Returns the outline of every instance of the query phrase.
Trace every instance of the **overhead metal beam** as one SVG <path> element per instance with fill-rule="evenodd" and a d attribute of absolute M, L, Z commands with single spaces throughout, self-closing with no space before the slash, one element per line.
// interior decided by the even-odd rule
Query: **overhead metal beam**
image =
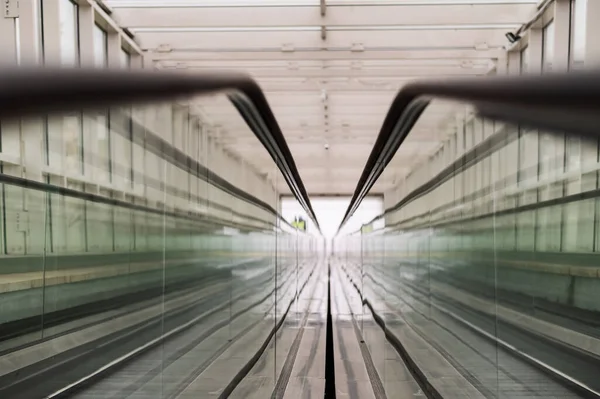
<path fill-rule="evenodd" d="M 354 188 L 349 188 L 351 183 L 340 181 L 329 181 L 322 182 L 315 182 L 307 181 L 305 185 L 308 193 L 311 198 L 316 194 L 322 196 L 351 196 Z M 370 192 L 371 195 L 381 194 L 388 188 L 381 185 L 379 186 L 375 186 Z M 358 179 L 358 175 L 354 180 Z M 290 190 L 282 192 L 286 193 Z"/>
<path fill-rule="evenodd" d="M 276 92 L 287 92 L 302 93 L 319 91 L 323 87 L 327 87 L 327 89 L 330 93 L 335 92 L 388 92 L 394 93 L 398 90 L 400 86 L 391 84 L 381 85 L 367 85 L 356 82 L 319 84 L 320 83 L 315 82 L 300 84 L 292 84 L 279 82 L 275 83 L 269 83 L 261 84 L 261 87 L 265 93 Z"/>
<path fill-rule="evenodd" d="M 352 92 L 356 93 L 363 92 L 375 93 L 384 92 L 390 92 L 394 93 L 408 82 L 414 80 L 414 78 L 406 78 L 408 79 L 391 82 L 387 81 L 376 81 L 370 82 L 359 79 L 351 79 L 345 82 L 321 82 L 317 80 L 294 84 L 293 83 L 266 81 L 260 83 L 262 89 L 267 95 L 271 92 L 283 92 L 287 91 L 297 93 L 313 93 L 327 87 L 328 93 L 343 92 Z M 447 76 L 439 76 L 436 78 L 443 79 L 449 77 Z"/>
<path fill-rule="evenodd" d="M 368 145 L 373 145 L 375 140 L 373 133 L 369 137 L 365 136 L 358 138 L 347 137 L 338 135 L 337 133 L 333 133 L 327 142 L 332 145 L 345 145 L 350 143 L 363 146 Z M 289 145 L 323 145 L 324 141 L 323 136 L 316 137 L 309 139 L 303 139 L 296 137 L 290 137 L 286 134 L 286 140 Z M 252 146 L 256 146 L 253 148 L 259 148 L 255 143 L 245 142 L 244 141 L 240 142 L 232 139 L 227 140 L 223 139 L 215 142 L 224 146 L 231 146 L 235 149 L 237 148 L 242 151 L 249 148 Z M 374 131 L 376 131 L 377 127 L 374 127 Z"/>
<path fill-rule="evenodd" d="M 365 105 L 348 103 L 350 104 L 347 104 L 340 101 L 335 101 L 329 100 L 332 114 L 354 114 L 358 113 L 364 115 L 374 114 L 379 115 L 385 114 L 385 110 L 380 109 L 384 106 L 389 105 L 390 101 L 385 97 L 375 98 L 377 97 L 368 96 L 363 100 Z M 272 109 L 280 116 L 284 117 L 289 115 L 295 117 L 304 114 L 311 114 L 320 106 L 317 104 L 300 104 L 290 101 L 290 102 L 279 104 L 273 104 Z M 366 103 L 370 99 L 376 102 L 374 103 Z"/>
<path fill-rule="evenodd" d="M 349 123 L 352 128 L 360 123 L 360 129 L 368 129 L 379 128 L 381 124 L 381 118 L 369 116 L 362 116 L 351 119 L 348 117 L 340 118 L 336 118 L 330 122 L 330 125 L 339 129 L 340 129 L 342 125 L 341 121 Z M 224 128 L 232 134 L 240 134 L 247 131 L 243 125 L 231 123 L 223 123 Z M 298 120 L 287 122 L 282 120 L 280 123 L 282 130 L 294 129 L 295 130 L 299 128 L 300 122 L 303 118 L 296 119 Z M 319 123 L 312 123 L 309 128 L 305 129 L 308 135 L 324 127 L 323 121 L 324 123 L 323 117 L 319 115 Z M 223 117 L 224 122 L 227 120 Z"/>
<path fill-rule="evenodd" d="M 506 40 L 503 34 L 513 26 L 520 26 L 534 13 L 536 0 L 526 1 L 516 0 L 510 4 L 492 0 L 482 3 L 468 0 L 423 0 L 403 0 L 380 2 L 369 0 L 346 0 L 327 4 L 326 0 L 313 0 L 311 5 L 277 6 L 234 0 L 219 0 L 196 2 L 177 0 L 143 0 L 139 4 L 153 3 L 152 7 L 137 7 L 134 1 L 106 1 L 111 4 L 130 4 L 131 7 L 116 7 L 113 15 L 122 26 L 131 29 L 159 67 L 192 72 L 205 69 L 229 69 L 244 70 L 256 77 L 270 102 L 302 174 L 309 177 L 307 188 L 310 193 L 328 194 L 351 193 L 383 117 L 384 113 L 397 90 L 407 82 L 417 78 L 432 76 L 436 78 L 488 73 L 495 59 L 502 57 Z M 211 136 L 211 141 L 265 172 L 272 171 L 272 161 L 228 102 L 223 97 L 194 101 L 194 107 L 209 115 L 212 126 L 218 126 L 219 136 Z M 438 129 L 449 113 L 431 108 L 414 129 L 408 139 L 374 188 L 377 193 L 392 187 L 395 176 L 405 174 L 436 147 L 446 131 Z M 289 191 L 281 179 L 277 183 L 281 192 Z M 321 100 L 322 89 L 327 90 L 327 103 Z M 323 147 L 326 139 L 330 145 L 328 152 Z"/>
<path fill-rule="evenodd" d="M 330 131 L 332 141 L 347 148 L 356 149 L 356 146 L 360 146 L 367 142 L 371 143 L 376 139 L 373 133 L 380 127 L 374 124 L 368 132 L 364 131 L 359 133 L 351 132 Z M 296 131 L 286 130 L 285 136 L 288 144 L 301 145 L 311 145 L 323 143 L 322 128 L 318 129 L 312 129 L 308 131 L 300 133 Z M 216 143 L 235 146 L 241 151 L 245 149 L 260 148 L 260 144 L 249 139 L 244 141 L 238 137 L 233 137 L 229 136 L 224 138 L 214 139 Z M 407 144 L 407 151 L 411 152 L 419 147 L 433 145 L 439 143 L 440 137 L 431 137 L 429 138 L 422 138 L 417 141 L 412 141 Z M 413 132 L 413 135 L 418 135 L 418 132 Z"/>
<path fill-rule="evenodd" d="M 369 113 L 360 113 L 356 115 L 349 112 L 339 112 L 337 110 L 330 115 L 330 123 L 331 129 L 336 129 L 343 133 L 346 129 L 350 134 L 355 130 L 359 132 L 363 129 L 370 129 L 374 126 L 379 127 L 381 120 L 381 114 Z M 322 115 L 317 114 L 315 118 L 313 114 L 303 113 L 296 116 L 282 115 L 276 111 L 274 111 L 281 123 L 286 129 L 286 135 L 288 130 L 292 129 L 300 134 L 302 130 L 309 132 L 312 130 L 318 129 L 324 126 L 324 119 Z M 224 121 L 223 125 L 229 127 L 230 134 L 234 134 L 237 131 L 230 131 L 235 128 L 244 131 L 244 125 L 237 123 L 229 123 L 227 115 L 215 115 L 214 119 L 218 121 Z M 301 123 L 307 123 L 307 127 L 303 127 Z M 430 124 L 426 124 L 425 127 L 430 127 Z"/>
<path fill-rule="evenodd" d="M 260 60 L 260 59 L 236 61 L 237 60 L 216 60 L 190 59 L 185 61 L 171 60 L 166 60 L 156 61 L 156 65 L 164 67 L 198 67 L 210 69 L 233 68 L 242 69 L 248 71 L 255 69 L 272 69 L 277 68 L 286 70 L 302 70 L 314 68 L 325 68 L 329 69 L 342 68 L 362 69 L 375 68 L 436 67 L 459 67 L 466 68 L 490 66 L 490 59 L 461 59 L 458 57 L 455 59 L 402 59 L 380 60 L 298 60 L 294 61 L 278 60 Z"/>
<path fill-rule="evenodd" d="M 379 114 L 383 112 L 381 108 L 389 106 L 391 100 L 391 96 L 383 94 L 375 95 L 355 95 L 347 94 L 346 96 L 340 95 L 330 96 L 330 103 L 332 106 L 332 112 L 337 112 L 339 108 L 343 108 L 342 112 L 349 110 L 361 110 L 366 113 L 375 113 Z M 268 99 L 272 104 L 273 111 L 281 112 L 288 112 L 293 115 L 303 114 L 305 109 L 310 111 L 314 107 L 318 107 L 318 103 L 317 92 L 313 95 L 307 96 L 303 95 L 299 95 L 300 98 L 286 98 L 281 95 L 271 95 Z"/>
<path fill-rule="evenodd" d="M 378 118 L 385 116 L 385 110 L 381 108 L 389 106 L 390 101 L 378 101 L 372 106 L 367 106 L 363 107 L 355 104 L 327 103 L 332 118 L 340 121 L 339 129 L 351 127 L 344 124 L 357 119 L 362 122 L 356 125 L 351 125 L 353 128 L 364 127 L 367 120 L 373 120 L 377 122 L 381 122 Z M 272 108 L 281 124 L 286 125 L 291 121 L 309 129 L 322 119 L 319 115 L 323 104 L 319 104 L 308 106 L 295 106 L 291 103 L 284 106 L 273 106 Z M 246 127 L 244 120 L 237 116 L 231 108 L 225 106 L 215 105 L 205 102 L 193 103 L 202 110 L 207 119 L 212 119 L 214 124 L 221 120 L 225 120 L 228 126 L 237 126 Z M 418 130 L 421 127 L 427 127 L 432 117 L 444 117 L 452 114 L 457 111 L 450 108 L 445 109 L 432 109 L 427 114 L 428 118 L 418 123 L 414 128 Z M 374 97 L 366 94 L 365 102 Z"/>
<path fill-rule="evenodd" d="M 366 148 L 359 142 L 353 141 L 346 137 L 346 141 L 339 142 L 333 151 L 325 152 L 323 146 L 324 142 L 322 136 L 317 137 L 314 132 L 311 140 L 294 140 L 294 142 L 289 142 L 291 148 L 297 151 L 295 157 L 298 161 L 319 160 L 321 156 L 333 154 L 332 158 L 339 160 L 347 160 L 352 161 L 354 158 L 353 154 L 362 153 L 367 154 L 370 148 Z M 404 159 L 416 155 L 428 153 L 432 146 L 439 144 L 439 140 L 428 140 L 412 141 L 408 143 L 405 152 L 401 152 L 396 155 L 400 159 Z M 220 142 L 231 146 L 241 153 L 254 151 L 261 148 L 260 143 L 254 143 L 242 142 L 236 143 L 232 141 Z M 371 134 L 371 140 L 376 140 L 375 134 Z M 335 136 L 340 139 L 345 138 L 337 135 Z M 365 136 L 358 141 L 364 141 Z"/>
<path fill-rule="evenodd" d="M 322 18 L 325 18 L 327 13 L 327 7 L 326 0 L 320 0 L 320 13 Z M 327 25 L 323 24 L 322 26 L 321 24 L 321 38 L 324 42 L 327 38 Z"/>
<path fill-rule="evenodd" d="M 379 127 L 381 123 L 380 115 L 376 114 L 361 114 L 355 117 L 350 114 L 340 116 L 334 113 L 335 121 L 332 121 L 331 125 L 343 129 L 345 124 L 349 124 L 350 128 L 358 130 L 363 129 L 371 129 L 374 125 Z M 313 117 L 314 114 L 299 114 L 296 118 L 280 117 L 280 124 L 283 129 L 302 129 L 304 124 L 306 124 L 306 130 L 309 131 L 322 127 L 323 118 L 319 115 Z M 236 121 L 231 121 L 228 115 L 215 116 L 212 118 L 215 119 L 215 124 L 226 126 L 231 129 L 239 129 L 241 132 L 247 130 L 243 124 Z"/>
<path fill-rule="evenodd" d="M 121 40 L 122 40 L 137 53 L 141 53 L 142 51 L 141 47 L 138 44 L 130 35 L 124 32 L 124 28 L 128 27 L 119 24 L 114 20 L 114 15 L 110 14 L 105 11 L 106 6 L 102 7 L 99 3 L 93 1 L 89 3 L 89 4 L 99 16 L 104 21 L 110 26 L 110 30 L 118 33 L 122 33 Z"/>
<path fill-rule="evenodd" d="M 362 168 L 355 162 L 354 167 L 353 165 L 349 165 L 343 168 L 337 167 L 333 173 L 340 175 L 341 174 L 353 174 L 357 171 L 362 172 Z M 304 174 L 322 174 L 322 168 L 318 167 L 313 167 L 307 166 L 302 168 Z M 403 170 L 410 171 L 409 167 L 399 170 Z M 398 170 L 396 167 L 395 171 L 397 172 Z"/>
<path fill-rule="evenodd" d="M 302 171 L 308 168 L 313 168 L 320 169 L 323 176 L 323 167 L 329 167 L 332 174 L 339 172 L 344 174 L 344 170 L 354 171 L 357 175 L 353 182 L 354 186 L 362 170 L 353 166 L 358 165 L 364 165 L 368 157 L 368 150 L 360 153 L 356 153 L 353 158 L 332 160 L 325 154 L 327 150 L 323 149 L 324 142 L 319 144 L 319 151 L 325 153 L 318 158 L 314 157 L 309 159 L 305 157 L 301 160 L 294 155 L 298 169 Z M 241 157 L 246 159 L 261 171 L 265 171 L 273 168 L 272 160 L 269 164 L 267 157 L 260 158 L 252 157 L 252 153 L 248 151 L 237 151 L 234 146 L 231 146 L 232 151 L 237 152 Z"/>
<path fill-rule="evenodd" d="M 380 124 L 372 124 L 368 129 L 364 129 L 357 130 L 352 128 L 344 129 L 337 126 L 331 129 L 330 133 L 340 140 L 349 140 L 341 142 L 342 144 L 355 145 L 356 141 L 371 140 L 375 138 L 373 129 L 377 130 Z M 289 128 L 285 130 L 285 136 L 288 142 L 294 141 L 301 144 L 309 144 L 322 139 L 320 131 L 322 127 L 314 127 L 307 129 Z M 254 137 L 241 137 L 241 135 L 237 130 L 229 131 L 229 135 L 218 138 L 214 138 L 216 142 L 231 144 L 250 145 L 260 145 Z M 439 137 L 435 136 L 426 136 L 418 134 L 418 138 L 406 142 L 409 145 L 421 145 L 425 143 L 430 143 L 439 141 Z"/>
<path fill-rule="evenodd" d="M 454 25 L 458 29 L 467 28 L 471 25 L 514 25 L 515 29 L 528 21 L 535 9 L 535 4 L 450 4 L 424 5 L 380 4 L 372 3 L 368 6 L 347 6 L 336 4 L 325 5 L 322 0 L 319 5 L 299 7 L 280 6 L 200 7 L 191 7 L 113 8 L 116 18 L 121 26 L 132 28 L 174 28 L 185 27 L 219 28 L 272 27 L 317 27 L 323 24 L 329 27 L 376 27 L 381 26 Z"/>
<path fill-rule="evenodd" d="M 408 77 L 413 78 L 424 77 L 477 76 L 486 75 L 490 69 L 489 67 L 464 69 L 459 67 L 424 67 L 418 68 L 406 67 L 404 68 L 383 68 L 349 69 L 340 68 L 324 69 L 294 70 L 276 69 L 255 69 L 247 71 L 251 76 L 264 82 L 268 79 L 276 79 L 289 78 L 293 79 L 306 78 L 363 78 L 367 77 L 374 78 L 401 78 Z M 193 68 L 188 68 L 189 71 L 198 70 L 206 70 L 206 68 Z"/>
<path fill-rule="evenodd" d="M 227 62 L 260 61 L 295 61 L 306 60 L 310 61 L 347 60 L 421 60 L 492 59 L 497 58 L 504 52 L 502 48 L 482 50 L 476 50 L 473 45 L 462 48 L 454 48 L 446 49 L 437 47 L 431 48 L 384 50 L 351 51 L 350 47 L 333 51 L 319 50 L 320 49 L 308 50 L 299 49 L 289 52 L 285 52 L 280 49 L 269 51 L 198 51 L 192 50 L 186 51 L 176 50 L 164 53 L 156 51 L 156 47 L 150 51 L 154 60 L 159 61 L 193 61 L 197 60 Z"/>
<path fill-rule="evenodd" d="M 353 106 L 346 107 L 342 106 L 336 106 L 331 109 L 331 116 L 336 119 L 349 121 L 354 120 L 368 119 L 382 122 L 376 118 L 380 118 L 386 114 L 378 110 L 370 110 L 362 111 L 359 107 Z M 283 125 L 289 120 L 299 121 L 301 120 L 308 124 L 320 121 L 322 119 L 319 115 L 323 105 L 315 107 L 311 107 L 309 111 L 300 111 L 296 113 L 287 112 L 273 108 Z M 227 120 L 228 125 L 245 126 L 243 119 L 238 118 L 227 109 L 215 109 L 204 106 L 205 112 L 211 120 L 216 122 L 220 119 Z"/>
<path fill-rule="evenodd" d="M 347 139 L 339 138 L 327 138 L 326 140 L 324 136 L 316 139 L 308 141 L 287 140 L 288 144 L 299 145 L 318 145 L 323 146 L 326 141 L 330 146 L 338 146 L 343 145 Z M 358 141 L 353 141 L 358 145 L 371 148 L 374 143 L 375 139 L 374 137 L 369 140 L 365 139 Z M 236 143 L 227 142 L 225 143 L 219 143 L 224 146 L 229 147 L 236 151 Z M 251 154 L 251 152 L 247 150 L 246 154 Z M 316 168 L 321 166 L 315 165 Z"/>
<path fill-rule="evenodd" d="M 328 31 L 327 44 L 323 44 L 322 40 L 312 31 L 243 32 L 135 32 L 143 49 L 155 49 L 164 44 L 168 44 L 172 50 L 203 51 L 250 51 L 254 49 L 258 51 L 279 51 L 288 49 L 326 49 L 330 51 L 351 49 L 353 46 L 368 50 L 406 50 L 426 48 L 442 50 L 446 48 L 467 49 L 484 44 L 489 48 L 500 48 L 506 44 L 505 29 L 495 30 L 453 30 L 433 31 L 429 30 L 417 31 L 402 30 L 380 31 Z"/>

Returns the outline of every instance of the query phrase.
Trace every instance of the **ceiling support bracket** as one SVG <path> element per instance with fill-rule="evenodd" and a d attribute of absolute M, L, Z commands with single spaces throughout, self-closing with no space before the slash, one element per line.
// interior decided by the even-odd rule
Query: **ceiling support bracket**
<path fill-rule="evenodd" d="M 326 11 L 327 9 L 326 0 L 320 0 L 320 13 L 322 18 L 326 18 Z M 327 32 L 326 25 L 322 23 L 321 28 L 321 38 L 324 42 L 327 38 Z"/>

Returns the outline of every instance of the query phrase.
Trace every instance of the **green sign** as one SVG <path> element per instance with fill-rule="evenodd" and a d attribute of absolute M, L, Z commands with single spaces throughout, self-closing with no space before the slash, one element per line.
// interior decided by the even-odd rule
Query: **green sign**
<path fill-rule="evenodd" d="M 296 217 L 292 223 L 292 226 L 297 229 L 302 231 L 306 231 L 306 222 L 300 217 Z"/>

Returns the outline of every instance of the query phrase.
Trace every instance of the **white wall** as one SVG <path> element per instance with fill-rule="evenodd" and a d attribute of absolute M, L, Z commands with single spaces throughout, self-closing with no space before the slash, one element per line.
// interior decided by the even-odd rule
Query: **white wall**
<path fill-rule="evenodd" d="M 343 218 L 350 201 L 350 197 L 318 197 L 310 199 L 323 235 L 327 242 L 326 247 L 328 254 L 330 251 L 332 238 L 336 235 L 339 225 Z M 340 233 L 342 234 L 349 233 L 359 230 L 363 224 L 368 222 L 383 212 L 383 197 L 367 197 Z M 291 222 L 296 216 L 300 216 L 307 220 L 307 228 L 308 232 L 316 232 L 316 228 L 307 216 L 296 200 L 290 197 L 282 197 L 281 212 L 283 216 L 287 221 Z"/>

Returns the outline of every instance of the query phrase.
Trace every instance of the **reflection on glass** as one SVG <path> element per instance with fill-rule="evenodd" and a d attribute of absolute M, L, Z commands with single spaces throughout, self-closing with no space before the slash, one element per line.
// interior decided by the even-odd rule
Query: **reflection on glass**
<path fill-rule="evenodd" d="M 20 41 L 21 39 L 21 35 L 20 31 L 21 29 L 20 22 L 20 18 L 18 17 L 14 19 L 15 37 L 15 42 L 16 60 L 17 65 L 21 65 L 21 45 Z"/>
<path fill-rule="evenodd" d="M 94 65 L 98 68 L 105 68 L 108 64 L 108 36 L 106 31 L 98 25 L 94 25 L 93 39 L 94 53 Z"/>
<path fill-rule="evenodd" d="M 585 58 L 586 44 L 587 7 L 588 0 L 571 0 L 571 30 L 572 28 L 570 48 L 571 46 L 571 64 L 572 68 L 577 68 L 582 66 Z"/>
<path fill-rule="evenodd" d="M 552 70 L 552 65 L 554 61 L 555 31 L 555 27 L 554 20 L 546 25 L 543 29 L 542 34 L 543 47 L 542 48 L 542 68 L 543 72 L 548 72 Z"/>
<path fill-rule="evenodd" d="M 565 170 L 570 171 L 578 170 L 581 165 L 581 141 L 579 137 L 575 137 L 567 136 L 566 139 Z"/>
<path fill-rule="evenodd" d="M 58 128 L 62 128 L 62 138 L 64 141 L 65 168 L 71 173 L 83 173 L 83 142 L 82 137 L 81 114 L 73 114 L 75 115 L 63 116 L 62 121 L 58 121 L 59 125 L 54 127 Z"/>
<path fill-rule="evenodd" d="M 426 374 L 450 376 L 460 382 L 461 389 L 451 390 L 434 378 L 429 381 L 448 398 L 480 397 L 519 397 L 521 392 L 540 397 L 587 397 L 566 382 L 564 377 L 597 392 L 600 388 L 597 377 L 600 372 L 596 351 L 583 342 L 597 342 L 597 325 L 600 319 L 598 267 L 599 235 L 598 141 L 581 139 L 568 133 L 553 133 L 472 117 L 467 113 L 456 133 L 452 133 L 441 151 L 451 156 L 433 158 L 416 166 L 401 183 L 385 194 L 396 199 L 387 205 L 389 209 L 414 192 L 418 195 L 350 237 L 340 238 L 338 255 L 355 282 L 362 276 L 361 292 L 385 322 L 385 329 L 403 342 L 408 353 Z M 392 375 L 375 362 L 387 390 L 396 389 L 402 383 L 401 374 Z M 365 329 L 365 339 L 375 359 L 381 337 Z M 429 121 L 442 115 L 429 109 L 420 119 Z M 468 163 L 460 161 L 463 154 L 470 159 Z M 492 130 L 487 135 L 477 129 Z M 459 106 L 457 114 L 465 115 Z M 438 110 L 444 107 L 434 102 Z"/>
<path fill-rule="evenodd" d="M 267 347 L 247 381 L 255 381 L 267 371 L 271 379 L 263 383 L 259 397 L 270 397 L 281 372 L 281 357 L 290 352 L 299 326 L 306 324 L 317 283 L 324 281 L 318 271 L 314 232 L 299 231 L 279 214 L 279 195 L 284 179 L 268 153 L 253 152 L 253 158 L 242 161 L 232 148 L 224 148 L 208 130 L 203 115 L 194 114 L 194 107 L 183 102 L 82 111 L 48 116 L 48 163 L 42 170 L 44 185 L 14 181 L 2 184 L 2 247 L 6 256 L 0 259 L 0 368 L 0 398 L 44 398 L 108 366 L 106 378 L 85 386 L 81 394 L 93 397 L 167 396 L 207 397 L 227 387 L 266 341 Z M 197 99 L 214 120 L 235 120 L 236 134 L 254 137 L 226 95 Z M 243 398 L 256 387 L 245 382 L 236 387 L 236 395 Z M 318 312 L 312 325 L 325 329 L 325 322 Z M 138 350 L 141 356 L 127 358 Z M 271 334 L 280 325 L 275 339 Z M 135 175 L 135 185 L 127 183 Z"/>
<path fill-rule="evenodd" d="M 529 59 L 530 53 L 529 48 L 528 46 L 521 50 L 520 55 L 520 68 L 521 74 L 525 74 L 530 72 L 529 69 Z"/>
<path fill-rule="evenodd" d="M 108 176 L 108 180 L 110 180 L 112 176 L 111 171 L 111 144 L 110 140 L 111 136 L 111 132 L 109 127 L 108 112 L 99 113 L 96 117 L 96 132 L 98 155 L 97 163 L 102 171 Z"/>
<path fill-rule="evenodd" d="M 121 68 L 128 69 L 131 67 L 131 54 L 124 49 L 122 47 L 120 50 L 120 58 Z"/>
<path fill-rule="evenodd" d="M 33 27 L 35 40 L 34 41 L 34 46 L 35 62 L 43 59 L 44 52 L 43 45 L 44 39 L 42 15 L 42 0 L 34 2 L 32 10 L 33 14 L 34 25 Z"/>
<path fill-rule="evenodd" d="M 78 5 L 70 0 L 58 0 L 59 2 L 60 45 L 61 51 L 61 63 L 65 66 L 75 66 L 79 65 L 79 42 L 78 19 Z"/>

